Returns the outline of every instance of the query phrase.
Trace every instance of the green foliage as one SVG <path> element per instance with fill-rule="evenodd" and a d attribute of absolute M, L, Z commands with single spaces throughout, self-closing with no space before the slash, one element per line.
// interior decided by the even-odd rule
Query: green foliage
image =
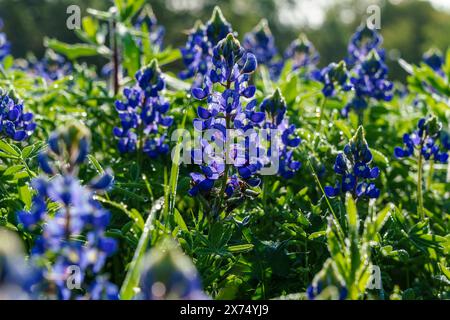
<path fill-rule="evenodd" d="M 5 139 L 0 140 L 0 225 L 21 234 L 28 251 L 33 246 L 33 235 L 25 234 L 16 217 L 17 210 L 29 209 L 34 192 L 30 181 L 41 174 L 36 157 L 44 149 L 50 133 L 71 119 L 83 122 L 91 131 L 92 146 L 88 163 L 81 167 L 79 175 L 83 182 L 111 167 L 115 177 L 115 188 L 95 198 L 113 214 L 108 235 L 119 240 L 119 250 L 106 264 L 112 280 L 121 287 L 121 299 L 133 299 L 139 280 L 139 268 L 145 254 L 167 236 L 175 239 L 199 271 L 206 293 L 216 299 L 258 299 L 284 297 L 304 298 L 310 284 L 326 278 L 328 286 L 318 298 L 339 298 L 339 286 L 346 286 L 349 299 L 380 298 L 448 299 L 450 290 L 449 237 L 450 186 L 447 166 L 437 165 L 424 167 L 424 220 L 417 215 L 417 172 L 414 162 L 405 165 L 393 157 L 393 148 L 402 143 L 402 134 L 411 130 L 420 118 L 427 114 L 435 114 L 448 129 L 450 109 L 449 103 L 450 51 L 446 54 L 445 77 L 438 76 L 427 66 L 402 64 L 411 74 L 408 79 L 410 93 L 404 97 L 395 96 L 392 102 L 372 103 L 364 115 L 364 129 L 360 127 L 355 113 L 344 119 L 339 112 L 349 99 L 349 94 L 341 92 L 337 97 L 324 100 L 321 93 L 321 85 L 294 72 L 286 65 L 278 82 L 272 82 L 264 68 L 259 69 L 255 80 L 257 102 L 272 94 L 285 97 L 291 122 L 297 126 L 303 144 L 293 155 L 304 165 L 291 181 L 271 176 L 264 177 L 264 186 L 257 198 L 232 211 L 227 217 L 216 217 L 208 209 L 208 204 L 188 196 L 190 167 L 177 162 L 182 153 L 180 139 L 171 143 L 172 159 L 167 155 L 155 160 L 145 157 L 139 161 L 136 154 L 120 154 L 111 131 L 120 123 L 113 102 L 121 97 L 119 91 L 114 92 L 111 82 L 101 78 L 95 68 L 83 62 L 80 58 L 91 57 L 112 61 L 115 54 L 111 33 L 117 38 L 122 67 L 127 75 L 119 83 L 120 87 L 129 85 L 136 70 L 156 58 L 167 83 L 166 94 L 170 102 L 175 125 L 166 133 L 170 137 L 173 130 L 186 128 L 192 133 L 192 121 L 196 116 L 195 109 L 199 104 L 188 94 L 191 84 L 177 79 L 167 64 L 180 60 L 179 50 L 168 47 L 161 52 L 153 49 L 148 40 L 148 30 L 132 28 L 132 22 L 144 1 L 115 0 L 117 11 L 89 10 L 77 35 L 83 43 L 69 44 L 49 38 L 46 45 L 74 62 L 73 74 L 52 82 L 14 68 L 11 61 L 4 62 L 4 76 L 0 77 L 0 88 L 15 90 L 27 108 L 36 114 L 37 131 L 28 142 L 14 143 Z M 382 172 L 376 183 L 382 192 L 380 198 L 372 202 L 356 201 L 351 197 L 329 199 L 324 195 L 323 186 L 335 184 L 333 168 L 335 156 L 350 139 L 352 143 L 369 143 L 374 161 Z M 383 288 L 374 290 L 367 289 L 373 264 L 381 268 Z M 52 215 L 59 209 L 50 205 Z M 423 101 L 415 108 L 414 100 Z M 320 116 L 323 124 L 317 131 Z"/>

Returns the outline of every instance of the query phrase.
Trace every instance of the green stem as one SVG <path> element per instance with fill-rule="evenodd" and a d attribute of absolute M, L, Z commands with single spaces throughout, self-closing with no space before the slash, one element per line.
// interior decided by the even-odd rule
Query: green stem
<path fill-rule="evenodd" d="M 417 188 L 418 208 L 418 214 L 421 220 L 425 219 L 424 218 L 423 198 L 422 189 L 422 185 L 423 165 L 423 156 L 421 152 L 422 148 L 423 148 L 423 144 L 421 144 L 419 150 L 420 151 L 418 161 L 418 175 Z"/>
<path fill-rule="evenodd" d="M 226 141 L 228 141 L 229 137 L 225 137 L 224 142 L 225 140 L 224 151 L 224 160 L 225 164 L 224 175 L 221 189 L 220 193 L 219 202 L 217 208 L 217 210 L 221 211 L 221 208 L 224 197 L 225 199 L 225 194 L 228 177 L 229 165 L 227 159 L 228 161 L 228 155 Z M 231 123 L 231 114 L 226 114 L 226 130 L 230 129 Z M 226 89 L 229 89 L 231 85 L 231 82 L 228 78 L 226 85 Z M 219 215 L 222 212 L 218 212 Z"/>
<path fill-rule="evenodd" d="M 434 161 L 432 160 L 430 160 L 430 167 L 427 179 L 427 183 L 426 190 L 430 190 L 431 185 L 433 176 L 434 174 Z"/>
<path fill-rule="evenodd" d="M 322 127 L 322 123 L 324 111 L 324 109 L 327 98 L 324 96 L 322 100 L 322 102 L 320 106 L 320 112 L 319 121 L 317 125 L 316 132 L 319 133 Z"/>
<path fill-rule="evenodd" d="M 229 167 L 228 160 L 228 155 L 226 143 L 225 141 L 224 150 L 224 156 L 225 166 L 223 180 L 221 189 L 220 193 L 218 210 L 221 210 L 222 203 L 224 198 L 225 198 L 225 193 L 227 184 Z M 230 125 L 231 119 L 230 115 L 226 115 L 226 128 L 228 129 Z M 224 140 L 227 141 L 227 139 Z"/>

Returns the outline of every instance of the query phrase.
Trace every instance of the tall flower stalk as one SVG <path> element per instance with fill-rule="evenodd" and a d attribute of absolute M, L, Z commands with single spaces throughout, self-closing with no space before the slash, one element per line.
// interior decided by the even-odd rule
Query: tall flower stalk
<path fill-rule="evenodd" d="M 443 163 L 447 163 L 449 156 L 444 142 L 440 142 L 443 146 L 440 145 L 439 140 L 442 130 L 442 125 L 435 116 L 420 119 L 417 126 L 417 129 L 410 134 L 404 134 L 403 139 L 404 147 L 395 147 L 394 153 L 397 158 L 413 157 L 416 152 L 417 156 L 418 175 L 417 176 L 417 200 L 418 214 L 420 219 L 424 220 L 423 187 L 423 165 L 425 161 L 430 161 Z"/>

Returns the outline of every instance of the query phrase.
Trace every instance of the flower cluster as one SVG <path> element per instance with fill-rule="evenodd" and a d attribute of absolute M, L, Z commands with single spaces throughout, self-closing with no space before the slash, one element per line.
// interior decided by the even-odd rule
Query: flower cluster
<path fill-rule="evenodd" d="M 394 149 L 394 153 L 397 158 L 402 158 L 414 156 L 414 152 L 417 148 L 425 160 L 432 160 L 437 162 L 446 163 L 449 157 L 448 153 L 449 147 L 449 140 L 448 135 L 442 134 L 441 145 L 442 143 L 442 151 L 438 143 L 442 131 L 441 124 L 437 122 L 437 118 L 433 116 L 433 117 L 424 118 L 420 119 L 416 130 L 410 134 L 404 134 L 403 139 L 404 147 L 397 147 Z"/>
<path fill-rule="evenodd" d="M 291 179 L 300 168 L 302 163 L 293 159 L 294 150 L 300 145 L 301 140 L 295 133 L 296 128 L 294 124 L 290 125 L 287 116 L 286 118 L 287 105 L 279 89 L 276 89 L 273 95 L 264 99 L 260 106 L 260 110 L 265 113 L 265 120 L 261 126 L 264 129 L 275 130 L 280 133 L 281 141 L 276 142 L 279 147 L 278 151 L 279 159 L 279 169 L 278 174 L 286 179 Z M 269 158 L 271 155 L 272 147 L 270 144 L 267 148 Z M 272 141 L 271 137 L 269 137 L 268 142 Z"/>
<path fill-rule="evenodd" d="M 232 30 L 231 26 L 225 19 L 219 7 L 215 7 L 212 16 L 205 26 L 199 20 L 189 34 L 184 48 L 181 48 L 182 59 L 187 69 L 181 72 L 179 75 L 181 79 L 195 78 L 194 86 L 200 85 L 211 67 L 212 63 L 213 48 L 216 46 L 218 42 L 227 36 Z"/>
<path fill-rule="evenodd" d="M 72 73 L 72 65 L 70 62 L 66 61 L 64 57 L 58 54 L 57 55 L 54 51 L 48 50 L 43 58 L 32 65 L 33 74 L 34 73 L 50 81 L 55 81 L 64 77 Z"/>
<path fill-rule="evenodd" d="M 354 89 L 355 94 L 351 101 L 342 109 L 343 116 L 347 116 L 350 110 L 352 109 L 358 112 L 367 108 L 369 99 L 372 98 L 380 101 L 391 101 L 393 97 L 393 92 L 394 84 L 387 79 L 388 68 L 375 49 L 361 61 L 355 67 L 352 71 L 351 83 Z"/>
<path fill-rule="evenodd" d="M 205 300 L 209 298 L 203 292 L 199 276 L 195 267 L 189 259 L 172 240 L 164 239 L 159 245 L 148 253 L 144 258 L 141 264 L 140 273 L 140 292 L 136 298 L 146 300 Z"/>
<path fill-rule="evenodd" d="M 373 50 L 375 50 L 383 61 L 385 56 L 384 50 L 381 47 L 383 40 L 382 36 L 374 29 L 368 28 L 366 24 L 362 24 L 356 31 L 350 40 L 348 47 L 348 55 L 346 59 L 347 64 L 352 67 L 357 64 L 361 61 Z"/>
<path fill-rule="evenodd" d="M 152 46 L 154 51 L 159 51 L 162 49 L 165 32 L 165 28 L 159 25 L 156 18 L 150 5 L 146 5 L 138 16 L 134 26 L 137 30 L 142 31 L 148 32 L 150 36 L 150 43 Z M 139 37 L 137 40 L 139 46 L 141 47 L 142 41 Z"/>
<path fill-rule="evenodd" d="M 10 43 L 7 39 L 6 34 L 2 32 L 1 31 L 3 28 L 3 21 L 1 18 L 0 21 L 0 62 L 2 62 L 4 58 L 8 55 L 9 55 L 11 47 Z"/>
<path fill-rule="evenodd" d="M 259 64 L 267 66 L 270 73 L 270 77 L 273 79 L 277 79 L 279 76 L 284 65 L 283 59 L 276 61 L 275 59 L 278 54 L 278 51 L 275 45 L 275 41 L 266 19 L 264 19 L 250 32 L 244 35 L 243 46 L 248 52 L 254 53 L 256 57 Z"/>
<path fill-rule="evenodd" d="M 339 90 L 348 91 L 352 89 L 351 85 L 349 81 L 349 77 L 347 72 L 345 63 L 342 60 L 339 64 L 333 63 L 330 64 L 326 67 L 320 70 L 316 70 L 312 72 L 312 77 L 317 81 L 321 82 L 323 85 L 322 93 L 323 93 L 325 97 L 332 97 L 337 94 Z"/>
<path fill-rule="evenodd" d="M 36 128 L 36 123 L 33 122 L 33 113 L 25 112 L 23 102 L 17 99 L 12 92 L 7 93 L 0 89 L 0 138 L 8 137 L 16 141 L 22 141 L 28 138 L 33 133 Z"/>
<path fill-rule="evenodd" d="M 313 44 L 309 41 L 305 34 L 300 34 L 300 36 L 291 43 L 286 50 L 284 56 L 285 59 L 291 59 L 293 63 L 292 66 L 293 70 L 301 69 L 305 69 L 310 70 L 315 68 L 319 61 L 320 56 Z"/>
<path fill-rule="evenodd" d="M 246 52 L 240 45 L 231 32 L 225 39 L 221 40 L 213 50 L 213 65 L 208 75 L 205 79 L 203 88 L 192 88 L 192 95 L 199 100 L 207 99 L 207 108 L 199 106 L 198 111 L 198 119 L 194 119 L 194 127 L 201 132 L 205 132 L 210 129 L 216 132 L 211 142 L 207 142 L 204 138 L 201 142 L 201 150 L 193 150 L 194 162 L 198 163 L 198 153 L 208 153 L 208 159 L 202 159 L 206 164 L 202 165 L 202 173 L 192 173 L 192 187 L 189 192 L 192 197 L 200 193 L 207 194 L 214 190 L 215 181 L 222 179 L 223 181 L 221 192 L 225 194 L 230 198 L 238 194 L 242 195 L 249 186 L 257 186 L 261 181 L 254 176 L 260 167 L 260 163 L 252 163 L 248 153 L 248 146 L 253 143 L 258 144 L 254 136 L 245 138 L 244 155 L 240 152 L 238 144 L 223 148 L 231 138 L 226 130 L 231 129 L 243 132 L 262 122 L 265 117 L 264 112 L 255 112 L 256 100 L 243 107 L 244 98 L 249 99 L 254 96 L 256 88 L 248 83 L 250 79 L 250 74 L 254 72 L 257 66 L 256 58 L 254 54 Z M 216 83 L 224 88 L 223 92 L 213 90 Z M 236 172 L 232 173 L 229 163 L 231 159 Z M 213 145 L 223 146 L 215 149 Z"/>
<path fill-rule="evenodd" d="M 440 74 L 444 74 L 442 69 L 444 64 L 444 58 L 442 54 L 439 50 L 435 49 L 431 49 L 424 53 L 424 54 L 422 58 L 423 62 L 430 67 L 436 72 Z"/>
<path fill-rule="evenodd" d="M 361 114 L 363 110 L 367 108 L 370 98 L 374 99 L 378 101 L 391 101 L 393 97 L 394 84 L 387 79 L 388 69 L 385 60 L 385 53 L 381 46 L 383 40 L 381 35 L 374 29 L 369 28 L 365 25 L 359 27 L 351 39 L 348 46 L 348 56 L 346 59 L 347 64 L 352 67 L 351 74 L 351 83 L 354 89 L 355 94 L 351 101 L 343 108 L 341 112 L 343 116 L 347 117 L 351 109 L 355 110 L 357 113 Z"/>
<path fill-rule="evenodd" d="M 30 259 L 34 266 L 40 269 L 42 279 L 33 289 L 49 298 L 64 299 L 118 299 L 117 288 L 100 274 L 107 258 L 115 252 L 117 245 L 115 240 L 106 236 L 105 232 L 109 223 L 110 213 L 101 206 L 94 198 L 95 193 L 103 191 L 112 186 L 113 178 L 109 171 L 93 179 L 88 186 L 83 186 L 77 177 L 78 167 L 86 159 L 89 148 L 89 133 L 86 128 L 76 124 L 70 124 L 64 129 L 53 133 L 49 139 L 49 147 L 47 151 L 39 155 L 39 160 L 42 170 L 50 177 L 41 177 L 33 180 L 32 185 L 36 192 L 31 210 L 18 212 L 18 220 L 26 231 L 41 234 L 35 240 Z"/>
<path fill-rule="evenodd" d="M 135 77 L 137 82 L 134 87 L 124 89 L 124 95 L 126 100 L 122 101 L 118 100 L 115 104 L 117 110 L 121 121 L 121 128 L 115 127 L 113 131 L 114 135 L 119 138 L 118 148 L 121 153 L 143 152 L 152 158 L 156 158 L 159 154 L 165 154 L 169 151 L 169 147 L 165 142 L 166 136 L 163 129 L 171 126 L 173 122 L 173 118 L 166 116 L 170 106 L 169 102 L 165 100 L 161 93 L 165 87 L 165 82 L 155 59 L 148 66 L 137 72 Z"/>
<path fill-rule="evenodd" d="M 325 186 L 325 192 L 328 197 L 336 197 L 342 193 L 344 194 L 348 192 L 352 194 L 355 199 L 366 197 L 371 199 L 379 197 L 380 191 L 371 180 L 375 179 L 379 176 L 380 172 L 379 168 L 370 166 L 373 158 L 372 154 L 365 139 L 364 128 L 360 126 L 355 135 L 344 148 L 344 152 L 339 153 L 336 158 L 334 166 L 335 173 L 341 176 L 341 181 L 337 181 L 335 186 Z"/>

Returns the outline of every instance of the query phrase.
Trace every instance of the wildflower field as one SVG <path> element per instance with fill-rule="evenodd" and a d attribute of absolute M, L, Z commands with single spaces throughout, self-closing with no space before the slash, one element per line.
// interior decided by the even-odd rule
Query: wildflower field
<path fill-rule="evenodd" d="M 314 41 L 301 34 L 282 50 L 276 46 L 268 21 L 264 19 L 252 30 L 235 30 L 217 6 L 208 21 L 198 21 L 187 33 L 184 47 L 174 47 L 164 41 L 165 27 L 158 24 L 157 13 L 143 0 L 116 0 L 109 11 L 90 10 L 82 19 L 81 28 L 74 31 L 80 40 L 76 45 L 48 38 L 46 56 L 41 59 L 16 59 L 10 54 L 11 44 L 0 22 L 0 299 L 91 300 L 169 300 L 356 299 L 450 299 L 450 165 L 450 53 L 431 48 L 418 66 L 402 59 L 397 62 L 409 75 L 404 83 L 391 80 L 381 33 L 363 22 L 348 41 L 348 54 L 321 69 Z M 102 69 L 88 59 L 102 62 Z"/>

